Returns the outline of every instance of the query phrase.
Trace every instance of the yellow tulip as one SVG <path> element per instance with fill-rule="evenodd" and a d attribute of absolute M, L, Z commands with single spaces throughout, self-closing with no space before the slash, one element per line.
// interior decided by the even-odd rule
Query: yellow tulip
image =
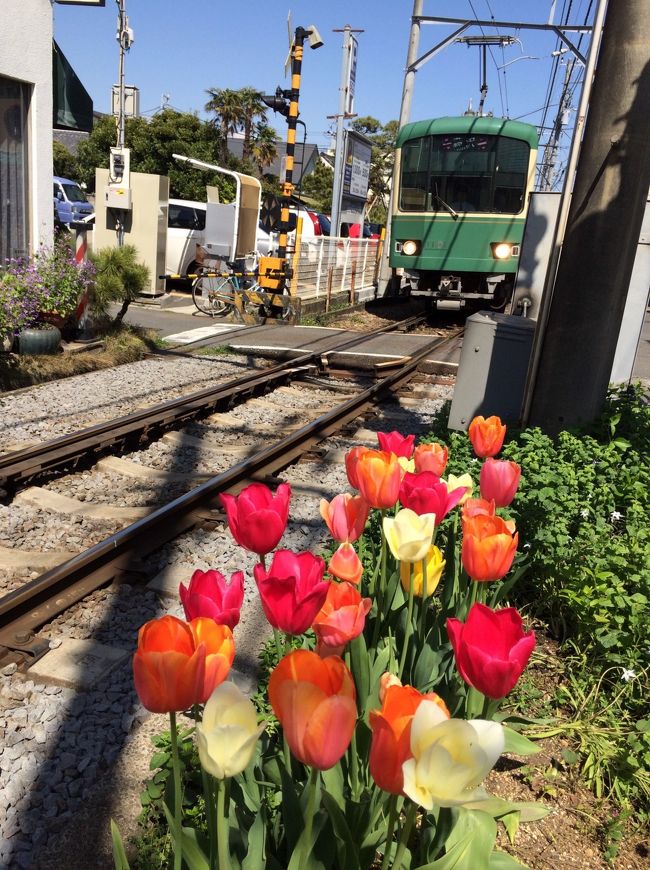
<path fill-rule="evenodd" d="M 474 488 L 474 484 L 470 474 L 469 473 L 465 473 L 457 477 L 452 474 L 448 475 L 446 483 L 448 492 L 450 492 L 459 487 L 467 487 L 467 490 L 459 502 L 460 505 L 464 504 L 472 495 Z"/>
<path fill-rule="evenodd" d="M 402 457 L 398 457 L 398 462 L 400 466 L 402 473 L 402 477 L 407 472 L 411 473 L 415 473 L 415 463 L 413 458 Z"/>
<path fill-rule="evenodd" d="M 383 521 L 383 529 L 386 540 L 394 557 L 401 562 L 415 563 L 422 560 L 426 555 L 431 545 L 435 526 L 435 514 L 426 514 L 418 515 L 407 507 L 397 512 L 394 518 L 385 517 Z"/>
<path fill-rule="evenodd" d="M 477 804 L 489 797 L 478 786 L 495 764 L 504 749 L 505 741 L 503 727 L 500 723 L 483 720 L 472 720 L 448 719 L 439 706 L 433 701 L 422 701 L 418 707 L 411 725 L 410 744 L 413 757 L 403 763 L 404 793 L 415 802 L 430 811 L 434 806 L 447 807 Z"/>
<path fill-rule="evenodd" d="M 265 722 L 258 726 L 256 710 L 253 704 L 233 682 L 224 682 L 216 688 L 206 703 L 202 722 L 197 723 L 196 729 L 199 758 L 204 769 L 219 780 L 233 776 L 243 771 L 250 762 L 258 739 L 265 727 Z"/>
<path fill-rule="evenodd" d="M 446 564 L 438 547 L 432 544 L 426 556 L 426 588 L 424 592 L 425 597 L 432 595 L 435 591 L 439 583 Z M 414 583 L 414 595 L 422 598 L 424 585 L 422 562 L 411 564 L 403 561 L 400 565 L 400 579 L 405 592 L 409 593 L 410 583 Z"/>

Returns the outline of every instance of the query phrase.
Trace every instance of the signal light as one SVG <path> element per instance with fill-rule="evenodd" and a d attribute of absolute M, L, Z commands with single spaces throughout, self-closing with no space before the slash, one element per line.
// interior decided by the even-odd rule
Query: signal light
<path fill-rule="evenodd" d="M 278 86 L 274 95 L 260 95 L 261 101 L 275 112 L 278 112 L 286 117 L 289 117 L 290 105 L 290 101 L 288 98 L 292 92 L 288 91 L 284 91 Z"/>

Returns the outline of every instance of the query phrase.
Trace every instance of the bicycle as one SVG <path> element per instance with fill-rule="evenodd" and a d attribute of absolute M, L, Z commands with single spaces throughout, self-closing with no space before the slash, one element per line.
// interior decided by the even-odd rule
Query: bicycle
<path fill-rule="evenodd" d="M 192 282 L 192 298 L 195 305 L 198 310 L 212 317 L 217 316 L 224 316 L 234 309 L 234 302 L 235 292 L 240 289 L 239 279 L 236 274 L 216 273 L 207 273 L 207 275 L 200 275 Z"/>

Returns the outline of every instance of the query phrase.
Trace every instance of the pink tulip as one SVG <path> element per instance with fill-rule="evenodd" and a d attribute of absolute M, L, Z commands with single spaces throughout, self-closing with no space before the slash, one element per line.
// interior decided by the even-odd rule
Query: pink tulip
<path fill-rule="evenodd" d="M 338 578 L 356 585 L 360 582 L 363 571 L 363 566 L 352 544 L 346 542 L 341 544 L 330 560 L 328 567 L 329 573 Z"/>
<path fill-rule="evenodd" d="M 435 524 L 439 525 L 449 511 L 459 503 L 466 491 L 466 487 L 459 487 L 449 492 L 446 485 L 432 472 L 425 471 L 416 474 L 406 473 L 402 481 L 399 494 L 399 500 L 403 507 L 411 509 L 419 515 L 431 513 L 435 515 Z"/>
<path fill-rule="evenodd" d="M 509 505 L 513 500 L 519 484 L 521 469 L 519 465 L 513 461 L 497 460 L 488 457 L 483 464 L 480 474 L 480 489 L 483 499 L 494 500 L 496 507 L 504 507 Z"/>
<path fill-rule="evenodd" d="M 363 532 L 368 518 L 370 507 L 361 495 L 355 496 L 349 493 L 345 493 L 336 496 L 329 504 L 324 498 L 320 502 L 320 513 L 334 539 L 340 542 L 355 542 Z"/>
<path fill-rule="evenodd" d="M 221 494 L 220 499 L 225 509 L 230 530 L 236 542 L 244 548 L 261 555 L 271 552 L 279 543 L 287 524 L 291 491 L 290 485 L 285 483 L 279 485 L 274 495 L 268 487 L 260 483 L 253 483 L 242 490 L 237 497 L 227 494 Z"/>
<path fill-rule="evenodd" d="M 188 621 L 200 616 L 211 618 L 218 624 L 227 625 L 232 629 L 238 624 L 244 596 L 244 574 L 240 571 L 233 573 L 229 585 L 221 573 L 215 570 L 202 571 L 198 569 L 192 574 L 188 588 L 181 582 L 179 589 L 180 598 Z"/>
<path fill-rule="evenodd" d="M 314 618 L 324 604 L 330 583 L 322 579 L 326 565 L 323 559 L 308 552 L 296 554 L 288 550 L 279 550 L 274 553 L 268 572 L 260 562 L 254 568 L 254 575 L 258 588 L 263 609 L 269 622 L 273 627 L 293 635 L 302 634 L 311 626 Z"/>
<path fill-rule="evenodd" d="M 403 457 L 409 460 L 413 454 L 415 435 L 402 436 L 398 431 L 393 431 L 389 433 L 378 432 L 377 437 L 380 449 L 385 452 L 389 453 L 393 453 L 398 457 Z"/>

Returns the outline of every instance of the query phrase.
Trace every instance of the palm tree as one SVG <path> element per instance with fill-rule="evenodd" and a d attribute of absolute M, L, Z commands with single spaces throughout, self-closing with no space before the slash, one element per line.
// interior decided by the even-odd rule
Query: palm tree
<path fill-rule="evenodd" d="M 251 142 L 251 154 L 261 176 L 266 168 L 271 165 L 277 156 L 277 132 L 263 121 L 255 125 L 254 132 L 254 137 Z"/>
<path fill-rule="evenodd" d="M 245 113 L 244 128 L 244 138 L 242 159 L 245 161 L 251 156 L 251 152 L 254 124 L 256 118 L 260 117 L 263 123 L 266 119 L 266 109 L 259 92 L 250 87 L 244 87 L 239 92 L 243 108 Z"/>
<path fill-rule="evenodd" d="M 215 114 L 215 125 L 219 130 L 221 152 L 223 163 L 227 162 L 228 152 L 227 142 L 229 137 L 245 126 L 247 115 L 242 99 L 241 92 L 231 89 L 223 89 L 211 88 L 206 91 L 210 96 L 210 100 L 205 105 L 205 110 Z"/>

